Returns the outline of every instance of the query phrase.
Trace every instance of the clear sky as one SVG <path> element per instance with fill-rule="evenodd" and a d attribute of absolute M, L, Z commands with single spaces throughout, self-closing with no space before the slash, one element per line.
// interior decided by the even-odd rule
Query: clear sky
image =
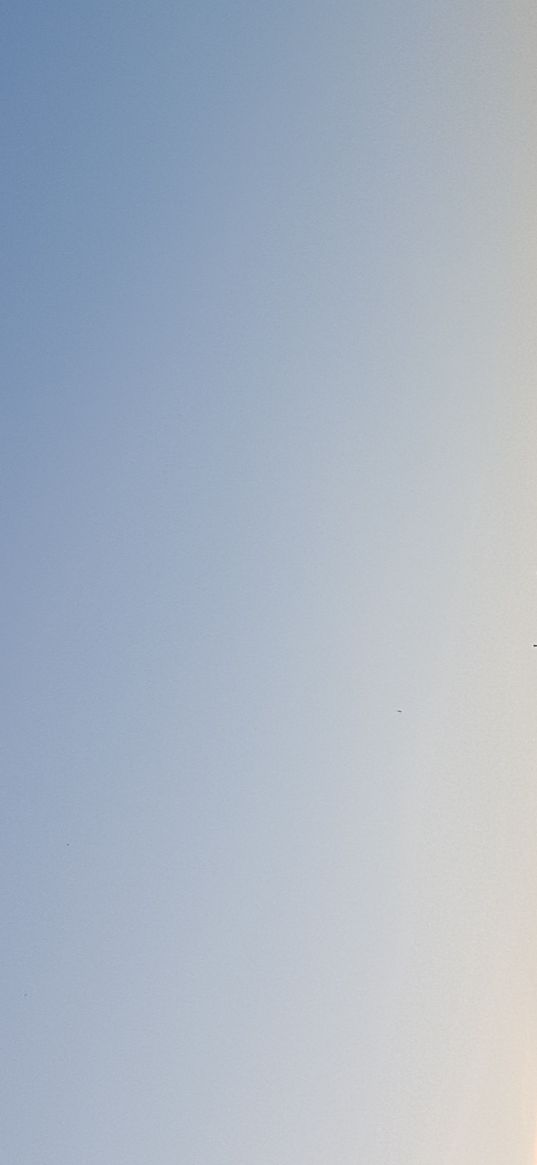
<path fill-rule="evenodd" d="M 20 1165 L 487 1165 L 531 1165 L 537 1100 L 537 636 L 535 332 L 537 28 L 529 2 L 274 0 L 270 3 L 20 0 L 5 12 L 1 54 L 3 100 L 1 477 L 3 552 L 1 852 L 2 1158 Z"/>

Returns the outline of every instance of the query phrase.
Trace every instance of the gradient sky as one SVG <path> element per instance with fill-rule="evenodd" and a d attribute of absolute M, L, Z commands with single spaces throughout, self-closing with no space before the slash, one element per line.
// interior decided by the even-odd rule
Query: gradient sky
<path fill-rule="evenodd" d="M 96 0 L 85 5 L 20 1 L 4 14 L 1 69 L 3 96 L 1 493 L 3 518 L 2 775 L 2 1157 L 20 1165 L 512 1165 L 533 1161 L 537 1085 L 537 652 L 537 507 L 534 365 L 537 19 L 529 3 L 273 0 L 271 4 Z"/>

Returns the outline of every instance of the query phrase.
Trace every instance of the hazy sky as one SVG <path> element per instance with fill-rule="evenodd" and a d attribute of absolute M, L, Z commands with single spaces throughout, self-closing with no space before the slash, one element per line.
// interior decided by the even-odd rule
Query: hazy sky
<path fill-rule="evenodd" d="M 3 95 L 1 488 L 3 521 L 2 754 L 2 1156 L 20 1165 L 531 1165 L 537 1085 L 537 620 L 535 333 L 537 28 L 529 2 L 278 0 L 256 3 L 21 0 L 4 14 L 1 71 Z"/>

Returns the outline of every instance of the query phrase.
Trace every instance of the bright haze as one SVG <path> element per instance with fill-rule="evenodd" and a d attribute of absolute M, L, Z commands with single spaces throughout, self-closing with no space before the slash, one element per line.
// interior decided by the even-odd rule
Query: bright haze
<path fill-rule="evenodd" d="M 21 0 L 4 13 L 1 70 L 3 94 L 1 495 L 2 499 L 2 1159 L 15 1165 L 524 1165 L 532 1160 L 536 1108 L 537 824 L 537 571 L 535 443 L 536 27 L 529 3 L 320 0 L 43 3 Z"/>

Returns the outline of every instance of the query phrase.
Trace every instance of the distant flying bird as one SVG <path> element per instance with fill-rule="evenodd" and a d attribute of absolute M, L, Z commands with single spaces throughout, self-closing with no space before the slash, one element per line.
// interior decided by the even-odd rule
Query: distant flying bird
<path fill-rule="evenodd" d="M 402 709 L 397 709 L 398 714 L 399 713 L 402 713 Z M 537 646 L 536 644 L 535 646 Z"/>

